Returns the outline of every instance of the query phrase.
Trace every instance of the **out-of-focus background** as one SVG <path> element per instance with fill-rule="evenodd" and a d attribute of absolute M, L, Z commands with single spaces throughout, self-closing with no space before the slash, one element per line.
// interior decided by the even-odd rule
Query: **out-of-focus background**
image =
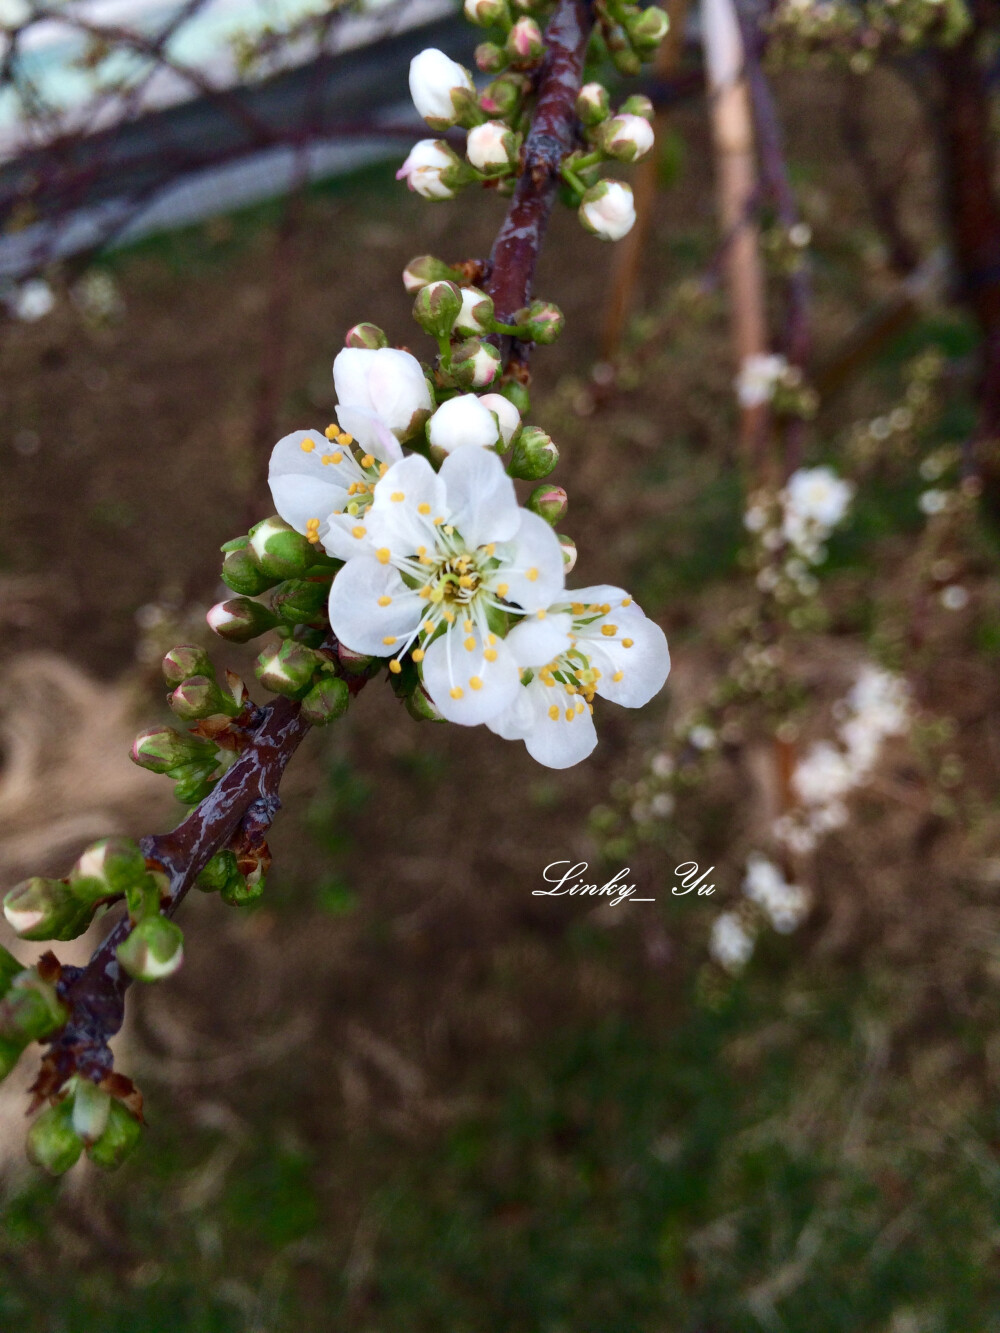
<path fill-rule="evenodd" d="M 910 683 L 912 726 L 887 744 L 843 822 L 799 863 L 813 910 L 793 934 L 762 930 L 747 966 L 727 971 L 708 951 L 719 912 L 739 907 L 747 853 L 765 846 L 774 812 L 769 742 L 753 725 L 730 727 L 700 779 L 657 803 L 651 781 L 727 670 L 726 628 L 749 598 L 726 300 L 712 273 L 719 244 L 707 110 L 696 85 L 670 106 L 650 227 L 613 387 L 605 363 L 615 255 L 557 210 L 535 285 L 566 312 L 566 335 L 534 356 L 533 418 L 558 441 L 581 583 L 620 581 L 667 630 L 675 665 L 666 691 L 641 713 L 598 709 L 599 749 L 580 767 L 553 773 L 485 730 L 414 723 L 380 681 L 366 689 L 341 723 L 308 738 L 285 779 L 266 897 L 248 912 L 193 893 L 183 907 L 187 963 L 169 983 L 133 992 L 117 1059 L 145 1093 L 149 1129 L 134 1159 L 110 1179 L 85 1164 L 53 1183 L 23 1162 L 24 1069 L 0 1088 L 0 1325 L 34 1333 L 274 1333 L 288 1329 L 576 1333 L 977 1332 L 1000 1328 L 998 692 L 1000 609 L 995 530 L 977 520 L 928 583 L 925 492 L 971 428 L 974 328 L 960 307 L 932 293 L 822 401 L 808 455 L 850 474 L 860 424 L 886 443 L 818 573 L 827 620 L 794 650 L 802 743 L 833 734 L 837 704 L 865 662 L 886 662 Z M 181 54 L 280 128 L 273 143 L 234 143 L 232 164 L 207 160 L 220 100 L 166 85 L 131 121 L 98 127 L 125 162 L 77 204 L 54 186 L 0 236 L 9 315 L 0 331 L 0 625 L 0 873 L 5 888 L 31 872 L 61 874 L 88 839 L 167 828 L 182 815 L 166 784 L 128 763 L 131 735 L 168 715 L 158 661 L 175 642 L 200 642 L 251 680 L 253 652 L 211 642 L 203 612 L 220 597 L 218 545 L 270 511 L 264 480 L 269 445 L 288 429 L 325 425 L 335 404 L 330 365 L 349 325 L 367 319 L 427 357 L 399 277 L 408 258 L 427 251 L 452 260 L 487 254 L 505 205 L 491 190 L 430 207 L 392 179 L 419 127 L 405 98 L 408 57 L 429 44 L 469 59 L 474 35 L 441 10 L 396 8 L 320 58 L 231 80 L 214 65 L 208 28 Z M 861 78 L 840 68 L 780 73 L 773 79 L 798 201 L 812 233 L 816 356 L 829 359 L 900 287 L 857 157 L 857 124 L 917 256 L 942 246 L 941 170 L 912 68 L 888 67 Z M 532 894 L 552 861 L 586 862 L 599 884 L 623 866 L 648 903 L 612 906 Z M 881 424 L 912 401 L 913 368 L 928 351 L 943 359 L 939 407 L 919 430 Z M 351 133 L 278 143 L 310 78 Z M 19 143 L 0 171 L 13 196 L 41 178 Z M 709 869 L 714 896 L 672 896 L 676 865 Z M 64 57 L 40 40 L 36 57 L 74 115 Z M 148 174 L 167 139 L 193 156 L 170 181 Z M 146 181 L 150 216 L 132 204 L 102 233 L 122 188 Z M 78 961 L 93 939 L 57 951 Z"/>

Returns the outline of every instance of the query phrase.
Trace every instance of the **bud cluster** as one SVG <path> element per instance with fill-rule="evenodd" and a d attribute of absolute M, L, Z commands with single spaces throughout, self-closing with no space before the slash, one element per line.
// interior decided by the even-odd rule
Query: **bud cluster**
<path fill-rule="evenodd" d="M 68 1016 L 67 1010 L 58 997 L 53 981 L 47 976 L 43 976 L 38 968 L 23 968 L 20 962 L 5 949 L 0 948 L 0 1081 L 9 1073 L 28 1044 L 49 1038 L 64 1025 Z"/>
<path fill-rule="evenodd" d="M 74 1076 L 64 1087 L 55 1101 L 35 1119 L 27 1135 L 27 1155 L 31 1162 L 56 1177 L 71 1169 L 84 1151 L 90 1161 L 103 1170 L 115 1171 L 132 1152 L 141 1137 L 141 1120 L 105 1087 L 82 1076 Z"/>
<path fill-rule="evenodd" d="M 135 885 L 151 882 L 143 854 L 136 843 L 124 838 L 110 837 L 94 843 L 79 858 L 65 879 L 30 878 L 10 889 L 4 897 L 4 914 L 9 925 L 20 938 L 37 941 L 73 939 L 87 929 L 99 908 L 130 893 Z"/>
<path fill-rule="evenodd" d="M 611 61 L 620 75 L 631 77 L 640 74 L 642 63 L 651 60 L 669 28 L 669 18 L 665 11 L 655 6 L 641 7 L 616 0 L 595 0 L 594 9 L 598 31 Z"/>

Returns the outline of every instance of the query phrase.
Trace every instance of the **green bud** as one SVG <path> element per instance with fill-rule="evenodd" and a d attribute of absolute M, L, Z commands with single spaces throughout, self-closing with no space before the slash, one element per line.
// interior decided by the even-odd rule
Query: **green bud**
<path fill-rule="evenodd" d="M 342 716 L 347 710 L 350 700 L 349 690 L 346 682 L 340 678 L 324 674 L 308 691 L 302 699 L 302 716 L 313 725 L 324 725 L 333 721 Z"/>
<path fill-rule="evenodd" d="M 183 681 L 168 698 L 168 702 L 173 711 L 184 721 L 194 721 L 222 714 L 231 717 L 237 716 L 242 710 L 231 694 L 220 687 L 216 681 L 205 676 L 195 676 Z"/>
<path fill-rule="evenodd" d="M 130 919 L 134 923 L 159 914 L 161 902 L 160 886 L 153 874 L 145 874 L 142 879 L 130 885 L 126 895 L 126 901 Z"/>
<path fill-rule="evenodd" d="M 256 873 L 251 876 L 245 877 L 237 871 L 237 875 L 233 877 L 221 891 L 222 901 L 231 906 L 247 906 L 257 901 L 262 897 L 265 887 L 265 876 L 261 873 Z"/>
<path fill-rule="evenodd" d="M 378 660 L 373 656 L 356 652 L 348 648 L 343 644 L 338 643 L 337 648 L 338 659 L 342 668 L 348 675 L 359 676 L 367 673 Z"/>
<path fill-rule="evenodd" d="M 500 393 L 506 398 L 517 408 L 522 420 L 527 416 L 530 410 L 530 394 L 527 386 L 515 380 L 510 380 L 501 386 Z"/>
<path fill-rule="evenodd" d="M 478 44 L 475 49 L 474 58 L 477 66 L 483 73 L 499 73 L 504 70 L 510 61 L 503 47 L 492 42 Z"/>
<path fill-rule="evenodd" d="M 516 313 L 512 322 L 520 326 L 522 332 L 520 336 L 543 345 L 554 343 L 564 329 L 565 318 L 561 310 L 554 303 L 537 300 Z"/>
<path fill-rule="evenodd" d="M 38 1116 L 28 1131 L 26 1149 L 29 1161 L 55 1176 L 63 1174 L 73 1166 L 80 1156 L 83 1146 L 73 1127 L 71 1102 L 68 1098 L 55 1106 L 50 1107 Z"/>
<path fill-rule="evenodd" d="M 135 842 L 122 836 L 102 839 L 88 847 L 75 864 L 69 875 L 70 890 L 82 901 L 92 903 L 109 896 L 124 893 L 131 884 L 146 875 L 145 857 Z"/>
<path fill-rule="evenodd" d="M 388 347 L 389 341 L 385 333 L 372 323 L 364 322 L 351 327 L 345 336 L 345 347 L 376 350 Z"/>
<path fill-rule="evenodd" d="M 329 600 L 331 582 L 327 579 L 287 580 L 276 587 L 271 596 L 271 604 L 281 621 L 290 625 L 311 624 L 322 620 Z"/>
<path fill-rule="evenodd" d="M 533 18 L 525 16 L 517 20 L 508 34 L 505 44 L 505 51 L 509 59 L 528 65 L 535 63 L 544 55 L 545 47 L 541 29 L 537 21 Z"/>
<path fill-rule="evenodd" d="M 68 1011 L 58 998 L 55 987 L 41 978 L 34 969 L 26 969 L 18 976 L 0 1003 L 0 1039 L 23 1047 L 26 1043 L 47 1037 L 63 1026 L 68 1019 Z"/>
<path fill-rule="evenodd" d="M 303 536 L 278 517 L 274 516 L 255 526 L 250 535 L 250 548 L 262 571 L 272 579 L 285 579 L 301 576 L 315 561 L 313 545 Z"/>
<path fill-rule="evenodd" d="M 255 666 L 256 675 L 261 684 L 271 692 L 291 698 L 301 698 L 309 689 L 316 671 L 323 665 L 325 659 L 308 647 L 292 639 L 286 639 L 276 648 L 268 648 L 258 656 Z"/>
<path fill-rule="evenodd" d="M 666 35 L 670 25 L 669 16 L 665 11 L 655 6 L 650 6 L 634 14 L 625 14 L 624 25 L 636 52 L 648 58 Z"/>
<path fill-rule="evenodd" d="M 162 668 L 165 681 L 169 688 L 174 688 L 190 677 L 203 676 L 211 680 L 215 678 L 214 666 L 205 650 L 195 645 L 178 645 L 167 653 L 162 662 Z"/>
<path fill-rule="evenodd" d="M 74 1130 L 85 1146 L 90 1146 L 100 1139 L 106 1131 L 110 1116 L 111 1098 L 109 1094 L 88 1079 L 80 1077 L 77 1082 L 72 1101 L 72 1122 Z"/>
<path fill-rule="evenodd" d="M 606 119 L 610 111 L 610 103 L 607 89 L 599 82 L 590 82 L 583 86 L 577 98 L 575 106 L 577 116 L 586 127 L 593 127 Z"/>
<path fill-rule="evenodd" d="M 541 517 L 553 526 L 565 515 L 568 505 L 567 492 L 561 487 L 544 483 L 532 491 L 526 503 L 527 508 Z"/>
<path fill-rule="evenodd" d="M 619 110 L 619 114 L 630 114 L 640 116 L 648 121 L 652 121 L 655 116 L 655 108 L 650 98 L 642 94 L 633 94 L 624 100 Z"/>
<path fill-rule="evenodd" d="M 625 77 L 635 77 L 640 74 L 642 62 L 640 57 L 628 46 L 616 48 L 610 51 L 612 62 L 619 73 Z"/>
<path fill-rule="evenodd" d="M 93 914 L 93 908 L 77 899 L 63 881 L 34 877 L 12 888 L 4 897 L 4 914 L 10 926 L 20 938 L 30 940 L 69 940 L 82 934 L 89 924 Z"/>
<path fill-rule="evenodd" d="M 24 971 L 24 965 L 12 954 L 0 945 L 0 996 L 6 992 L 14 978 Z"/>
<path fill-rule="evenodd" d="M 132 761 L 139 766 L 155 773 L 163 774 L 193 760 L 212 761 L 214 767 L 216 748 L 209 740 L 167 727 L 157 727 L 140 732 L 133 744 L 130 754 Z"/>
<path fill-rule="evenodd" d="M 464 7 L 465 16 L 471 23 L 484 27 L 496 26 L 509 23 L 510 19 L 509 11 L 505 0 L 465 0 Z"/>
<path fill-rule="evenodd" d="M 462 299 L 459 289 L 454 283 L 446 280 L 437 280 L 422 286 L 415 297 L 412 313 L 415 320 L 427 333 L 436 338 L 450 337 L 455 320 L 461 309 Z"/>
<path fill-rule="evenodd" d="M 111 1099 L 106 1128 L 100 1138 L 87 1149 L 87 1156 L 96 1166 L 109 1171 L 116 1170 L 132 1152 L 141 1138 L 142 1128 L 140 1123 L 119 1100 Z"/>
<path fill-rule="evenodd" d="M 135 979 L 150 982 L 168 977 L 178 970 L 183 961 L 183 933 L 176 923 L 161 915 L 154 915 L 140 921 L 117 949 L 117 958 L 122 967 Z"/>
<path fill-rule="evenodd" d="M 422 684 L 417 684 L 416 688 L 406 695 L 404 699 L 406 709 L 412 718 L 418 721 L 444 721 L 443 717 L 427 693 Z"/>
<path fill-rule="evenodd" d="M 24 1045 L 18 1042 L 0 1039 L 0 1082 L 2 1082 L 13 1069 L 17 1063 L 24 1049 Z"/>
<path fill-rule="evenodd" d="M 244 539 L 247 544 L 226 554 L 222 565 L 221 580 L 236 593 L 250 597 L 258 595 L 276 583 L 280 576 L 272 577 L 263 572 L 250 547 L 248 539 Z"/>
<path fill-rule="evenodd" d="M 558 449 L 546 433 L 535 427 L 524 427 L 515 441 L 507 471 L 512 477 L 531 480 L 544 478 L 553 470 L 558 461 Z"/>
<path fill-rule="evenodd" d="M 457 271 L 436 257 L 429 255 L 422 255 L 410 260 L 403 272 L 403 282 L 407 292 L 414 293 L 429 283 L 442 280 L 457 283 L 460 276 Z"/>
<path fill-rule="evenodd" d="M 235 853 L 228 849 L 224 849 L 212 857 L 196 878 L 195 887 L 206 893 L 220 892 L 233 876 L 239 873 Z"/>
<path fill-rule="evenodd" d="M 174 796 L 182 805 L 196 805 L 212 791 L 217 780 L 216 771 L 218 767 L 217 761 L 195 761 L 180 765 L 168 774 L 174 781 Z"/>
<path fill-rule="evenodd" d="M 516 115 L 520 108 L 524 94 L 520 76 L 502 75 L 490 83 L 480 96 L 480 108 L 493 119 L 508 121 Z"/>
<path fill-rule="evenodd" d="M 574 540 L 564 534 L 556 534 L 562 552 L 565 570 L 566 573 L 571 572 L 575 566 L 577 559 L 577 549 Z"/>
<path fill-rule="evenodd" d="M 272 629 L 278 621 L 268 608 L 256 601 L 244 596 L 231 599 L 218 603 L 209 610 L 206 616 L 207 623 L 214 632 L 229 642 L 244 643 Z"/>
<path fill-rule="evenodd" d="M 467 389 L 479 389 L 491 384 L 501 367 L 501 354 L 495 347 L 477 338 L 471 338 L 462 342 L 453 350 L 450 370 L 453 380 L 460 386 Z"/>

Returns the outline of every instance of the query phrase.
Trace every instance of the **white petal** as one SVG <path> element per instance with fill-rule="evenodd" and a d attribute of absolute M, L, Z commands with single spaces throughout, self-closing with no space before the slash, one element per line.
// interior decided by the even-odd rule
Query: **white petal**
<path fill-rule="evenodd" d="M 319 535 L 327 553 L 335 558 L 348 561 L 362 554 L 373 554 L 374 549 L 367 527 L 366 514 L 358 517 L 345 513 L 332 513 L 320 528 Z"/>
<path fill-rule="evenodd" d="M 503 640 L 498 640 L 493 646 L 495 660 L 487 661 L 483 653 L 483 643 L 477 631 L 467 636 L 457 623 L 430 645 L 422 664 L 423 679 L 426 690 L 445 719 L 464 725 L 475 725 L 489 721 L 508 708 L 521 688 L 516 666 Z M 465 649 L 466 638 L 473 642 L 471 650 Z"/>
<path fill-rule="evenodd" d="M 398 441 L 385 422 L 377 414 L 355 406 L 339 405 L 336 410 L 337 419 L 342 429 L 353 437 L 362 450 L 381 461 L 392 463 L 401 459 L 404 455 Z"/>
<path fill-rule="evenodd" d="M 468 445 L 490 448 L 498 443 L 499 437 L 498 421 L 488 406 L 484 406 L 476 395 L 469 393 L 446 401 L 434 412 L 428 424 L 427 432 L 430 443 L 448 453 Z"/>
<path fill-rule="evenodd" d="M 392 466 L 376 485 L 373 502 L 368 514 L 368 527 L 376 548 L 386 547 L 397 557 L 413 555 L 422 545 L 432 550 L 435 545 L 435 530 L 432 519 L 446 515 L 446 496 L 444 483 L 424 457 L 415 454 L 408 456 Z"/>
<path fill-rule="evenodd" d="M 338 403 L 343 406 L 358 407 L 368 412 L 375 412 L 376 406 L 372 400 L 368 386 L 368 379 L 376 353 L 374 349 L 354 348 L 345 348 L 336 355 L 333 365 L 333 378 Z"/>
<path fill-rule="evenodd" d="M 282 519 L 301 533 L 306 533 L 306 519 L 315 518 L 325 519 L 331 511 L 342 508 L 347 498 L 347 487 L 354 478 L 332 465 L 322 463 L 322 458 L 330 456 L 331 448 L 321 430 L 299 430 L 283 437 L 273 448 L 269 466 L 269 483 L 277 512 Z M 355 473 L 360 474 L 354 464 Z"/>
<path fill-rule="evenodd" d="M 497 455 L 483 449 L 459 449 L 445 459 L 439 474 L 447 489 L 449 521 L 458 529 L 469 549 L 494 542 L 508 541 L 518 532 L 520 513 L 513 484 Z M 553 538 L 558 553 L 558 544 Z"/>
<path fill-rule="evenodd" d="M 545 609 L 555 602 L 561 602 L 564 585 L 564 565 L 561 549 L 552 528 L 540 517 L 526 510 L 521 510 L 518 531 L 507 547 L 504 562 L 494 575 L 493 583 L 506 583 L 508 587 L 507 599 L 530 611 Z"/>
<path fill-rule="evenodd" d="M 588 653 L 592 664 L 603 672 L 595 689 L 599 695 L 627 707 L 641 707 L 657 694 L 664 685 L 670 670 L 670 655 L 664 631 L 635 607 L 617 612 L 617 634 L 614 638 L 581 640 L 581 647 Z M 625 648 L 623 640 L 631 640 L 631 647 Z M 622 678 L 616 682 L 614 676 L 620 672 Z"/>
<path fill-rule="evenodd" d="M 505 641 L 518 667 L 533 668 L 544 666 L 571 647 L 570 635 L 572 620 L 568 613 L 548 614 L 541 620 L 535 615 L 528 616 L 512 629 Z"/>
<path fill-rule="evenodd" d="M 292 473 L 270 478 L 270 487 L 275 509 L 279 516 L 299 533 L 307 535 L 307 519 L 318 518 L 323 522 L 332 512 L 342 509 L 348 499 L 347 491 L 343 488 L 332 484 L 324 484 L 312 477 Z"/>
<path fill-rule="evenodd" d="M 433 406 L 429 388 L 419 361 L 410 353 L 397 349 L 385 348 L 374 351 L 374 357 L 368 377 L 367 389 L 374 409 L 392 432 L 401 433 L 407 430 L 417 411 L 430 411 Z"/>
<path fill-rule="evenodd" d="M 520 740 L 530 733 L 535 724 L 535 714 L 531 698 L 531 687 L 520 686 L 513 702 L 502 712 L 485 723 L 489 729 L 502 738 L 508 740 Z"/>
<path fill-rule="evenodd" d="M 416 628 L 420 621 L 423 604 L 417 595 L 406 587 L 395 568 L 370 556 L 362 555 L 347 562 L 334 578 L 329 601 L 330 624 L 335 635 L 346 647 L 356 652 L 385 657 L 392 656 L 402 645 L 384 643 L 386 637 L 402 640 Z M 391 599 L 387 606 L 379 605 L 387 597 Z"/>
<path fill-rule="evenodd" d="M 566 715 L 575 699 L 564 695 L 561 690 L 548 690 L 534 682 L 526 688 L 533 694 L 532 702 L 535 710 L 535 724 L 524 740 L 528 752 L 537 762 L 554 769 L 568 768 L 583 760 L 592 752 L 597 743 L 597 734 L 589 709 L 584 705 L 582 711 L 573 710 L 572 720 L 567 720 Z M 557 693 L 563 707 L 548 701 L 548 697 Z M 553 720 L 549 710 L 558 706 L 558 717 Z"/>

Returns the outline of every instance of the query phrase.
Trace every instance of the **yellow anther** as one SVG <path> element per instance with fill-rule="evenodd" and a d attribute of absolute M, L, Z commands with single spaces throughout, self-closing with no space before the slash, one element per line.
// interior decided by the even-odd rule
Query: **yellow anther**
<path fill-rule="evenodd" d="M 495 590 L 498 597 L 503 598 L 507 596 L 509 589 L 509 585 L 505 583 L 502 583 L 497 585 Z"/>
<path fill-rule="evenodd" d="M 449 609 L 445 609 L 443 612 L 443 616 L 448 624 L 453 624 L 455 620 L 455 613 Z"/>
<path fill-rule="evenodd" d="M 600 608 L 601 612 L 606 615 L 609 614 L 611 609 L 610 604 L 603 604 Z"/>
<path fill-rule="evenodd" d="M 379 466 L 379 474 L 380 478 L 385 475 L 389 468 L 389 464 L 385 462 L 381 462 Z"/>
<path fill-rule="evenodd" d="M 413 660 L 418 663 L 422 661 L 425 655 L 425 651 L 421 648 L 415 648 L 412 653 Z"/>
<path fill-rule="evenodd" d="M 385 564 L 389 562 L 391 554 L 389 548 L 380 548 L 376 551 L 376 555 L 379 562 Z"/>
<path fill-rule="evenodd" d="M 355 495 L 359 489 L 364 489 L 363 487 L 359 487 L 358 483 L 354 482 L 351 482 L 348 487 L 348 495 Z"/>
<path fill-rule="evenodd" d="M 493 557 L 495 553 L 495 543 L 490 543 L 484 547 L 487 557 Z"/>
<path fill-rule="evenodd" d="M 543 683 L 546 687 L 554 687 L 556 683 L 551 676 L 541 676 Z"/>
<path fill-rule="evenodd" d="M 624 673 L 622 670 L 618 670 L 613 674 L 612 679 L 616 683 L 621 681 L 623 679 Z"/>
<path fill-rule="evenodd" d="M 366 529 L 360 525 L 352 527 L 352 536 L 357 539 L 363 538 L 366 534 Z"/>
<path fill-rule="evenodd" d="M 627 607 L 632 604 L 633 599 L 629 596 L 622 600 L 621 605 L 623 607 Z"/>
<path fill-rule="evenodd" d="M 433 524 L 436 526 L 443 524 L 445 520 L 442 516 L 433 518 Z"/>
<path fill-rule="evenodd" d="M 320 519 L 317 517 L 313 517 L 306 520 L 306 528 L 312 530 L 318 529 L 320 525 Z"/>
<path fill-rule="evenodd" d="M 444 528 L 444 532 L 449 536 L 454 534 L 455 530 L 454 526 L 451 524 L 446 524 Z"/>
<path fill-rule="evenodd" d="M 388 595 L 383 595 L 378 598 L 378 605 L 381 607 L 386 607 L 390 605 L 393 599 Z"/>
<path fill-rule="evenodd" d="M 427 548 L 423 545 L 417 547 L 417 553 L 418 557 L 422 557 L 426 555 Z"/>
<path fill-rule="evenodd" d="M 316 448 L 315 441 L 310 437 L 308 437 L 302 441 L 300 447 L 303 452 L 311 452 Z"/>
<path fill-rule="evenodd" d="M 622 646 L 627 649 L 632 647 L 634 641 L 630 638 L 626 638 L 622 640 Z"/>
<path fill-rule="evenodd" d="M 467 589 L 474 586 L 475 581 L 472 575 L 464 574 L 459 577 L 459 583 L 460 587 Z"/>
<path fill-rule="evenodd" d="M 426 515 L 430 513 L 431 509 L 430 504 L 423 502 L 418 505 L 418 512 L 422 515 Z"/>
<path fill-rule="evenodd" d="M 474 627 L 472 620 L 467 617 L 463 622 L 463 630 L 467 633 L 471 633 Z"/>
<path fill-rule="evenodd" d="M 432 591 L 430 585 L 424 585 L 419 591 L 419 596 L 425 600 L 431 597 Z"/>
<path fill-rule="evenodd" d="M 456 686 L 451 688 L 450 693 L 451 698 L 455 700 L 461 699 L 464 695 L 464 690 L 460 687 Z"/>
<path fill-rule="evenodd" d="M 483 683 L 480 677 L 476 676 L 472 676 L 469 680 L 469 684 L 472 689 L 477 691 L 481 689 Z"/>
<path fill-rule="evenodd" d="M 306 535 L 308 541 L 312 544 L 318 544 L 320 539 L 318 533 L 314 531 L 309 531 Z"/>
<path fill-rule="evenodd" d="M 497 639 L 495 634 L 489 633 L 487 636 L 487 642 L 490 647 L 495 646 Z"/>
<path fill-rule="evenodd" d="M 444 595 L 444 590 L 440 587 L 435 587 L 430 594 L 432 601 L 437 604 L 443 601 Z"/>
<path fill-rule="evenodd" d="M 354 442 L 353 437 L 347 432 L 341 431 L 337 437 L 337 443 L 346 447 Z"/>
<path fill-rule="evenodd" d="M 397 641 L 397 636 L 388 635 L 383 637 L 382 641 L 385 646 L 393 646 Z"/>
<path fill-rule="evenodd" d="M 551 720 L 556 721 L 560 718 L 560 708 L 556 705 L 551 705 L 548 710 L 548 714 Z"/>
<path fill-rule="evenodd" d="M 536 613 L 538 619 L 542 620 L 546 618 L 547 614 L 546 610 L 542 609 Z"/>
<path fill-rule="evenodd" d="M 398 674 L 402 671 L 401 664 L 398 659 L 392 659 L 389 663 L 390 672 L 394 674 Z"/>
<path fill-rule="evenodd" d="M 579 616 L 583 614 L 585 609 L 583 604 L 578 602 L 571 603 L 571 611 L 574 616 Z"/>
<path fill-rule="evenodd" d="M 464 648 L 469 652 L 474 651 L 476 644 L 475 638 L 471 635 L 465 639 L 463 643 Z"/>
<path fill-rule="evenodd" d="M 486 648 L 483 655 L 485 659 L 490 662 L 496 661 L 498 655 L 496 649 L 492 648 Z"/>
<path fill-rule="evenodd" d="M 421 631 L 425 633 L 431 633 L 434 628 L 434 624 L 429 620 L 423 623 L 420 627 Z"/>
<path fill-rule="evenodd" d="M 569 683 L 565 685 L 565 692 L 571 696 L 577 693 L 576 686 Z"/>
<path fill-rule="evenodd" d="M 531 582 L 537 581 L 538 576 L 538 568 L 532 567 L 526 571 L 525 577 Z"/>
<path fill-rule="evenodd" d="M 576 717 L 576 712 L 575 708 L 569 708 L 565 710 L 565 718 L 568 722 L 572 720 Z"/>
<path fill-rule="evenodd" d="M 617 632 L 617 626 L 615 625 L 606 623 L 601 628 L 601 632 L 604 636 L 613 637 Z"/>
<path fill-rule="evenodd" d="M 405 498 L 405 494 L 400 491 L 391 493 L 391 500 L 394 502 L 402 502 Z"/>
<path fill-rule="evenodd" d="M 325 437 L 332 442 L 338 435 L 340 429 L 336 424 L 329 424 L 324 432 Z"/>
<path fill-rule="evenodd" d="M 593 715 L 594 710 L 592 702 L 588 702 L 587 707 L 590 714 Z"/>
<path fill-rule="evenodd" d="M 370 454 L 365 454 L 360 461 L 361 466 L 366 469 L 371 468 L 375 462 L 374 456 Z"/>

